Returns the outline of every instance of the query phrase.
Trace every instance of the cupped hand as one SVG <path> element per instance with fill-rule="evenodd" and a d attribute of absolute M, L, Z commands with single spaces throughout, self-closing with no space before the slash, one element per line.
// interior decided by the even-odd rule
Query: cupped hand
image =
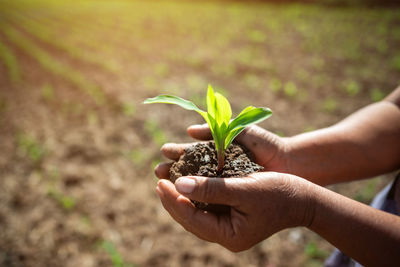
<path fill-rule="evenodd" d="M 236 252 L 245 250 L 284 228 L 309 225 L 312 221 L 314 211 L 311 191 L 313 184 L 296 176 L 272 172 L 261 172 L 252 174 L 243 178 L 210 178 L 194 176 L 177 178 L 174 186 L 169 180 L 162 179 L 158 182 L 157 191 L 164 207 L 176 221 L 182 225 L 186 230 L 207 241 L 218 243 L 232 251 Z M 219 215 L 195 208 L 190 199 L 203 202 L 228 205 L 231 213 Z"/>
<path fill-rule="evenodd" d="M 238 143 L 244 146 L 253 153 L 256 163 L 264 167 L 265 171 L 288 172 L 287 163 L 288 154 L 287 149 L 288 145 L 286 139 L 280 137 L 257 126 L 253 125 L 248 127 L 240 134 L 235 139 Z M 180 144 L 168 143 L 162 146 L 161 151 L 164 156 L 172 160 L 178 160 L 181 155 L 183 154 L 186 147 L 194 145 L 195 143 Z M 209 128 L 207 124 L 190 126 L 187 130 L 188 134 L 195 139 L 202 141 L 212 140 L 212 136 Z M 155 174 L 160 178 L 165 179 L 169 179 L 169 170 L 172 164 L 163 162 L 155 168 Z"/>

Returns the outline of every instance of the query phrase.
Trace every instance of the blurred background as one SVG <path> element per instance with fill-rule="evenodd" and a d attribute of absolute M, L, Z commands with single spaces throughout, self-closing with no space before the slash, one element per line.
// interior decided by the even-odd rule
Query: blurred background
<path fill-rule="evenodd" d="M 234 115 L 247 105 L 271 107 L 274 114 L 260 126 L 282 136 L 290 136 L 333 124 L 363 106 L 382 99 L 400 83 L 400 9 L 390 1 L 205 1 L 100 1 L 0 0 L 0 266 L 320 266 L 334 247 L 312 232 L 299 228 L 285 230 L 245 252 L 234 254 L 215 244 L 204 242 L 183 230 L 163 209 L 154 191 L 157 180 L 153 174 L 153 167 L 162 160 L 159 148 L 164 142 L 189 142 L 185 127 L 203 120 L 198 114 L 168 105 L 142 106 L 143 99 L 162 93 L 175 94 L 204 107 L 207 84 L 211 84 L 231 101 Z M 389 181 L 389 175 L 360 182 L 331 186 L 332 190 L 368 204 L 376 192 Z"/>

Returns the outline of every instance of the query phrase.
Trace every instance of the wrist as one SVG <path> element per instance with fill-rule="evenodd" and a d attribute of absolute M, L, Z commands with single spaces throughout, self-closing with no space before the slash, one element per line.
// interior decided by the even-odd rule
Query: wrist
<path fill-rule="evenodd" d="M 305 226 L 303 227 L 311 228 L 313 225 L 316 214 L 318 199 L 317 197 L 319 189 L 319 186 L 311 182 L 304 179 L 303 178 L 304 186 L 304 196 L 303 204 L 304 206 L 303 215 L 300 222 L 300 226 Z"/>
<path fill-rule="evenodd" d="M 302 178 L 296 176 L 290 175 L 288 179 L 287 183 L 290 183 L 291 192 L 289 192 L 291 196 L 289 199 L 291 200 L 288 209 L 290 214 L 292 214 L 289 219 L 289 227 L 296 227 L 301 226 L 309 228 L 313 225 L 314 220 L 316 211 L 317 201 L 317 194 L 319 186 L 308 181 Z"/>
<path fill-rule="evenodd" d="M 332 172 L 327 171 L 331 166 L 335 164 L 334 160 L 330 159 L 329 156 L 331 152 L 317 143 L 319 134 L 326 130 L 319 130 L 320 133 L 316 132 L 310 133 L 306 133 L 290 137 L 284 139 L 285 145 L 285 158 L 284 160 L 287 172 L 294 175 L 302 177 L 311 182 L 318 185 L 325 185 L 331 183 L 328 179 Z"/>
<path fill-rule="evenodd" d="M 305 154 L 302 140 L 302 136 L 305 134 L 295 135 L 296 136 L 282 138 L 283 140 L 283 160 L 287 173 L 288 173 L 302 177 L 304 177 L 304 169 L 305 165 L 299 163 L 299 156 L 302 161 L 304 157 L 308 156 Z"/>

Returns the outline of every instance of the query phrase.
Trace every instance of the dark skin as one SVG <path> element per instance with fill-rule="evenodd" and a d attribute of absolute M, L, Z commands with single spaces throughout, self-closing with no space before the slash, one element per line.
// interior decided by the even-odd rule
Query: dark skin
<path fill-rule="evenodd" d="M 290 227 L 303 226 L 317 233 L 342 251 L 362 264 L 370 266 L 400 266 L 400 217 L 380 211 L 326 189 L 324 185 L 363 179 L 396 170 L 400 167 L 400 86 L 383 101 L 367 106 L 331 127 L 287 138 L 281 138 L 257 126 L 249 127 L 235 139 L 254 153 L 257 163 L 263 166 L 266 171 L 239 178 L 180 177 L 173 185 L 168 179 L 168 173 L 171 163 L 161 163 L 155 170 L 157 176 L 161 178 L 156 189 L 165 208 L 178 223 L 197 236 L 205 240 L 218 243 L 234 252 L 246 250 L 279 231 Z M 205 212 L 194 207 L 189 199 L 211 203 L 224 204 L 231 207 L 231 215 L 219 215 Z M 167 144 L 162 147 L 162 152 L 168 159 L 177 160 L 186 147 L 193 144 Z M 188 127 L 188 134 L 199 140 L 209 140 L 211 135 L 206 125 Z"/>

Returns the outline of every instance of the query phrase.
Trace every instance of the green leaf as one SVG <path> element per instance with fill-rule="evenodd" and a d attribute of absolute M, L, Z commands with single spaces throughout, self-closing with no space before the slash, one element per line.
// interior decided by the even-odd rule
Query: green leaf
<path fill-rule="evenodd" d="M 124 266 L 124 261 L 122 257 L 118 252 L 114 244 L 109 241 L 103 241 L 102 246 L 104 250 L 108 253 L 111 259 L 113 266 Z"/>
<path fill-rule="evenodd" d="M 207 111 L 210 116 L 214 118 L 215 118 L 216 108 L 215 101 L 215 97 L 213 89 L 211 86 L 211 85 L 208 86 L 207 97 Z"/>
<path fill-rule="evenodd" d="M 215 118 L 219 126 L 220 126 L 225 123 L 227 125 L 228 125 L 232 114 L 231 107 L 228 100 L 221 94 L 219 93 L 215 93 L 215 97 L 216 109 L 217 107 Z"/>
<path fill-rule="evenodd" d="M 253 106 L 249 106 L 247 107 L 240 112 L 238 116 L 238 117 L 244 113 L 249 111 L 253 109 L 255 109 L 255 107 Z"/>
<path fill-rule="evenodd" d="M 224 149 L 230 146 L 236 136 L 240 134 L 244 130 L 246 126 L 260 122 L 268 118 L 272 113 L 270 109 L 266 108 L 258 108 L 250 106 L 241 111 L 241 113 L 228 125 L 228 133 L 225 139 L 224 144 Z"/>
<path fill-rule="evenodd" d="M 144 101 L 143 104 L 163 103 L 170 104 L 175 104 L 185 109 L 189 110 L 193 110 L 197 112 L 201 115 L 202 115 L 208 124 L 210 124 L 208 120 L 207 113 L 204 111 L 200 109 L 192 102 L 181 98 L 176 96 L 168 95 L 160 95 L 153 98 L 149 98 Z"/>
<path fill-rule="evenodd" d="M 160 95 L 153 98 L 149 98 L 147 99 L 142 103 L 146 104 L 159 103 L 174 104 L 178 105 L 183 108 L 188 110 L 192 110 L 196 111 L 200 113 L 204 113 L 206 112 L 200 109 L 192 102 L 181 98 L 176 96 L 168 95 Z"/>
<path fill-rule="evenodd" d="M 219 139 L 217 151 L 224 151 L 225 149 L 225 145 L 224 147 L 226 137 L 228 134 L 228 130 L 227 132 L 228 126 L 224 121 L 217 129 L 218 129 L 218 139 Z"/>
<path fill-rule="evenodd" d="M 271 116 L 272 112 L 269 108 L 259 108 L 249 107 L 247 108 L 241 112 L 239 116 L 237 117 L 229 124 L 228 131 L 232 131 L 242 127 L 245 127 L 252 124 L 258 123 L 266 119 Z"/>
<path fill-rule="evenodd" d="M 240 127 L 234 130 L 231 130 L 228 134 L 225 140 L 224 149 L 227 149 L 231 144 L 236 136 L 240 134 L 245 128 L 246 127 Z"/>
<path fill-rule="evenodd" d="M 220 126 L 225 122 L 226 125 L 228 125 L 232 115 L 231 107 L 228 100 L 221 94 L 217 92 L 215 94 L 210 84 L 207 93 L 207 111 L 216 121 L 219 126 Z"/>
<path fill-rule="evenodd" d="M 225 148 L 224 143 L 225 145 L 225 139 L 228 133 L 227 130 L 229 123 L 232 114 L 231 107 L 228 101 L 224 96 L 219 93 L 214 93 L 213 88 L 209 85 L 207 93 L 207 99 L 208 123 L 210 127 L 216 147 L 217 151 L 223 151 Z"/>
<path fill-rule="evenodd" d="M 209 114 L 211 113 L 207 113 L 207 120 L 206 120 L 209 127 L 211 131 L 215 144 L 216 148 L 219 147 L 219 134 L 217 125 L 215 119 Z"/>

